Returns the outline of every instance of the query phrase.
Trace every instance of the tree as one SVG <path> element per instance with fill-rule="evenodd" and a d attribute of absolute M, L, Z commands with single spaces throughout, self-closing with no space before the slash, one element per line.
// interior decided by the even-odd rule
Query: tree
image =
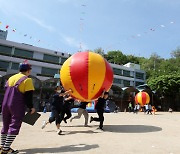
<path fill-rule="evenodd" d="M 179 96 L 180 94 L 180 74 L 176 73 L 178 74 L 167 75 L 163 75 L 155 78 L 152 78 L 148 80 L 148 85 L 152 88 L 150 89 L 155 90 L 158 95 L 165 100 L 167 100 L 163 103 L 164 105 L 164 109 L 166 109 L 166 110 L 170 107 L 176 109 L 174 110 L 178 110 L 179 105 L 180 107 L 178 100 L 176 100 L 177 96 Z"/>
<path fill-rule="evenodd" d="M 98 48 L 94 50 L 94 52 L 99 54 L 103 56 L 104 58 L 105 55 L 104 50 L 102 48 Z"/>
<path fill-rule="evenodd" d="M 180 47 L 177 48 L 177 49 L 171 52 L 171 56 L 174 58 L 180 58 Z"/>
<path fill-rule="evenodd" d="M 175 94 L 180 92 L 180 74 L 174 74 L 170 75 L 164 75 L 151 79 L 148 80 L 148 84 L 151 88 L 151 89 L 156 91 L 162 94 L 163 95 L 173 96 Z"/>
<path fill-rule="evenodd" d="M 132 55 L 127 55 L 127 64 L 129 62 L 133 63 L 138 64 L 140 63 L 139 58 Z"/>
<path fill-rule="evenodd" d="M 121 51 L 117 50 L 118 51 L 109 51 L 106 56 L 106 58 L 109 62 L 119 64 L 126 64 L 127 63 L 127 59 L 126 55 L 124 55 Z"/>

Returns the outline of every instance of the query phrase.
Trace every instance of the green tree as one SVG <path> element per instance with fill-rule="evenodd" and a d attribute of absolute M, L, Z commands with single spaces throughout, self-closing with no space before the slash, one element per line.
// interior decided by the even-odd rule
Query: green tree
<path fill-rule="evenodd" d="M 137 64 L 141 63 L 140 62 L 139 58 L 135 56 L 131 55 L 127 55 L 127 64 L 129 62 Z"/>
<path fill-rule="evenodd" d="M 141 69 L 143 69 L 146 73 L 146 77 L 148 78 L 155 77 L 159 76 L 161 72 L 159 71 L 160 67 L 161 64 L 164 59 L 163 59 L 158 55 L 155 53 L 153 53 L 150 57 L 149 59 L 143 57 L 139 58 L 139 64 L 141 65 Z"/>
<path fill-rule="evenodd" d="M 172 108 L 174 110 L 179 110 L 180 104 L 179 104 L 180 86 L 180 74 L 176 73 L 178 74 L 167 75 L 163 75 L 155 78 L 151 78 L 148 80 L 148 84 L 151 88 L 151 89 L 156 91 L 156 92 L 159 96 L 160 99 L 161 97 L 161 103 L 163 110 L 169 110 L 167 109 Z"/>
<path fill-rule="evenodd" d="M 94 50 L 94 52 L 99 54 L 103 56 L 104 58 L 105 55 L 104 50 L 102 48 L 98 48 Z"/>
<path fill-rule="evenodd" d="M 148 84 L 151 88 L 151 89 L 156 91 L 163 95 L 170 96 L 175 96 L 173 95 L 180 92 L 180 74 L 173 74 L 171 75 L 164 75 L 154 78 L 152 78 L 148 80 Z"/>
<path fill-rule="evenodd" d="M 118 51 L 109 51 L 106 56 L 106 58 L 109 62 L 119 64 L 123 64 L 127 63 L 127 59 L 126 55 L 124 55 L 121 51 L 117 50 Z"/>
<path fill-rule="evenodd" d="M 177 48 L 177 49 L 171 52 L 171 56 L 175 58 L 180 58 L 180 47 Z"/>

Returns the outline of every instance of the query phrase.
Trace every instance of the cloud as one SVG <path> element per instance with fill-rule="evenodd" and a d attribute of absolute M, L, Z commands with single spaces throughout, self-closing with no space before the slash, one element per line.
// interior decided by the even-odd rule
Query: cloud
<path fill-rule="evenodd" d="M 52 26 L 45 23 L 41 20 L 37 18 L 30 15 L 31 14 L 23 13 L 24 16 L 28 18 L 28 19 L 33 21 L 41 27 L 46 29 L 51 32 L 56 30 L 55 29 L 53 26 Z"/>
<path fill-rule="evenodd" d="M 72 37 L 68 36 L 62 36 L 64 41 L 65 41 L 65 43 L 72 47 L 75 47 L 79 49 L 81 48 L 83 50 L 87 50 L 88 48 L 86 44 L 80 41 L 79 41 Z"/>

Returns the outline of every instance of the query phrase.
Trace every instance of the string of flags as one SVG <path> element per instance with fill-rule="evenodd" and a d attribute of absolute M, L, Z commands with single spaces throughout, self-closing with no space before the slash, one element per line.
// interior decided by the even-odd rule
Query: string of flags
<path fill-rule="evenodd" d="M 37 43 L 41 43 L 45 44 L 49 47 L 55 48 L 57 51 L 61 51 L 61 49 L 53 45 L 48 42 L 44 41 L 46 40 L 39 39 L 27 33 L 24 33 L 11 26 L 7 24 L 3 24 L 0 20 L 0 29 L 4 29 L 10 31 L 8 32 L 13 32 L 14 34 L 18 34 L 24 37 L 33 41 Z"/>
<path fill-rule="evenodd" d="M 165 25 L 165 24 L 158 25 L 154 27 L 148 29 L 140 34 L 140 33 L 132 35 L 131 35 L 127 38 L 123 39 L 123 40 L 116 43 L 112 44 L 105 48 L 105 50 L 107 50 L 113 47 L 114 45 L 119 44 L 125 41 L 127 41 L 131 39 L 135 39 L 144 36 L 142 35 L 146 35 L 150 33 L 155 32 L 160 28 L 165 28 L 169 26 L 170 25 L 175 24 L 175 22 L 174 21 L 170 21 L 170 22 Z"/>
<path fill-rule="evenodd" d="M 169 26 L 170 25 L 175 24 L 175 22 L 173 21 L 168 22 L 170 23 L 158 25 L 154 27 L 152 27 L 141 33 L 134 34 L 129 36 L 129 37 L 122 40 L 116 43 L 110 45 L 105 48 L 106 51 L 114 46 L 114 45 L 119 44 L 125 41 L 127 41 L 131 39 L 135 39 L 144 36 L 142 35 L 147 35 L 147 34 L 156 32 L 159 28 L 165 28 Z M 17 30 L 17 29 L 10 26 L 11 25 L 5 24 L 5 25 L 0 21 L 0 28 L 2 29 L 1 27 L 4 27 L 5 29 L 14 33 L 17 33 L 22 36 L 27 38 L 28 39 L 33 40 L 38 43 L 45 43 L 47 46 L 52 47 L 57 49 L 57 51 L 58 51 L 62 50 L 60 49 L 57 47 L 56 47 L 48 42 L 45 41 L 41 39 L 37 39 L 37 38 L 27 33 L 22 33 L 22 32 Z M 80 19 L 80 31 L 79 29 L 81 36 L 82 34 L 84 29 L 85 21 L 85 17 L 84 15 L 86 14 L 85 7 L 87 7 L 87 5 L 86 4 L 82 4 L 81 7 L 82 7 Z M 82 51 L 83 46 L 82 39 L 81 40 L 79 43 L 79 51 Z"/>
<path fill-rule="evenodd" d="M 86 5 L 84 0 L 82 5 L 81 3 L 81 7 L 80 12 L 81 10 L 80 15 L 80 22 L 79 26 L 80 26 L 79 30 L 81 37 L 80 35 L 81 39 L 80 37 L 79 48 L 80 53 L 83 49 L 82 36 L 84 28 L 85 23 L 85 19 L 86 9 L 87 3 Z"/>

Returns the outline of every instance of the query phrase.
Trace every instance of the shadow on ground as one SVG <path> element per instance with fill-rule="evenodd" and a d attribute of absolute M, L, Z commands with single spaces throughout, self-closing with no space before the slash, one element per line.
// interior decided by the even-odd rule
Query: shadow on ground
<path fill-rule="evenodd" d="M 68 135 L 80 133 L 90 134 L 99 133 L 94 131 L 89 130 L 87 131 L 73 131 L 65 132 L 66 135 Z"/>
<path fill-rule="evenodd" d="M 110 132 L 121 133 L 144 133 L 153 132 L 162 131 L 162 128 L 160 127 L 145 125 L 104 125 L 104 128 L 106 132 Z"/>
<path fill-rule="evenodd" d="M 63 125 L 60 127 L 86 127 L 83 125 Z M 94 126 L 88 126 L 89 128 Z"/>
<path fill-rule="evenodd" d="M 89 134 L 99 133 L 91 130 L 86 130 L 88 131 L 63 131 L 61 135 L 68 135 L 80 133 Z M 57 132 L 55 130 L 51 130 L 49 131 L 45 131 L 48 132 Z"/>
<path fill-rule="evenodd" d="M 72 152 L 83 151 L 87 151 L 91 149 L 98 148 L 99 148 L 99 145 L 97 144 L 88 145 L 86 144 L 79 144 L 75 145 L 71 145 L 58 147 L 50 148 L 40 148 L 30 149 L 26 149 L 19 151 L 22 153 L 32 154 L 41 153 L 59 153 Z"/>

